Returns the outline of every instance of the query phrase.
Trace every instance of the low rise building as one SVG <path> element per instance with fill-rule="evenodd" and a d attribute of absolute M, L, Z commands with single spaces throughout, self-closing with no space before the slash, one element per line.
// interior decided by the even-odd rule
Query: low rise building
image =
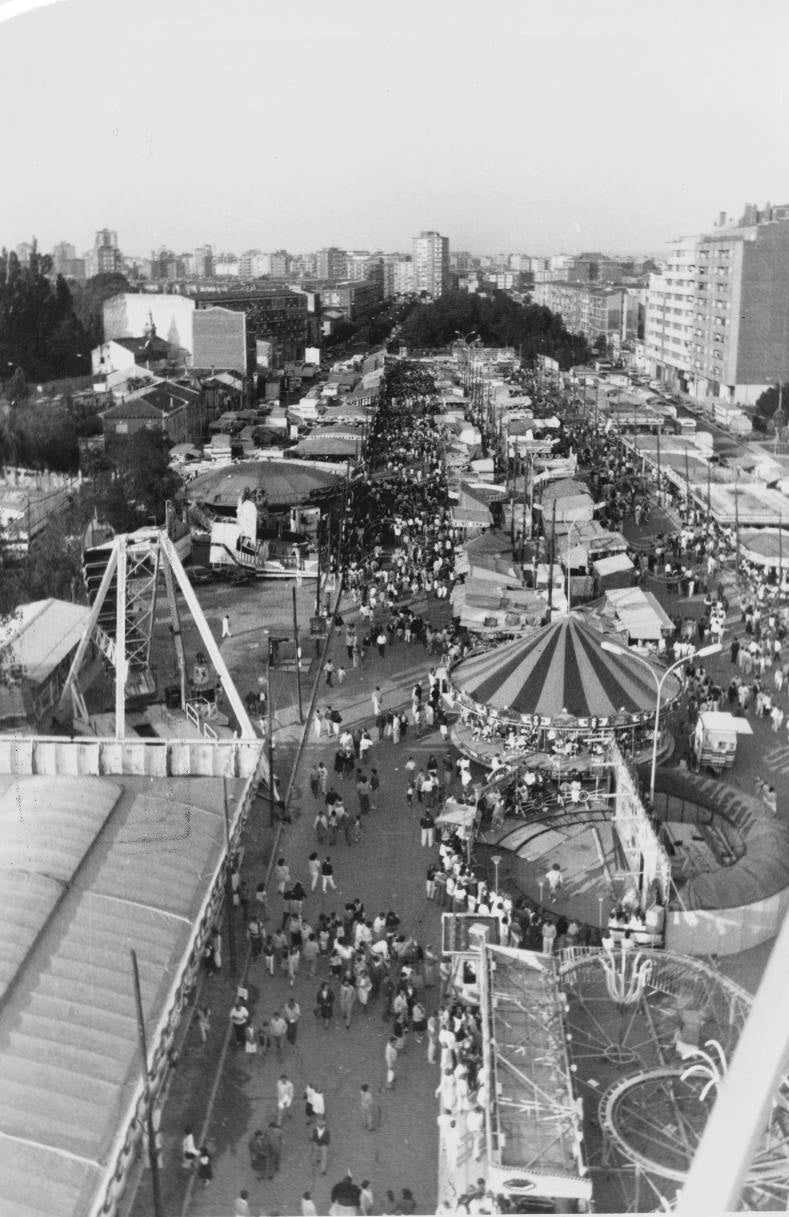
<path fill-rule="evenodd" d="M 51 724 L 54 710 L 57 706 L 74 656 L 90 614 L 90 606 L 50 598 L 18 606 L 0 634 L 0 668 L 3 678 L 0 682 L 0 732 L 25 729 L 37 731 L 46 730 Z"/>

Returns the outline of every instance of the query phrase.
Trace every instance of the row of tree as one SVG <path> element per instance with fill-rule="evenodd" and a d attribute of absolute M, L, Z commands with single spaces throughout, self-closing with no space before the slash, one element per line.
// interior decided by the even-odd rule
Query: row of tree
<path fill-rule="evenodd" d="M 14 251 L 0 250 L 0 379 L 12 400 L 18 398 L 25 383 L 58 380 L 84 375 L 90 372 L 90 351 L 103 340 L 102 307 L 104 300 L 130 288 L 124 276 L 118 274 L 98 275 L 83 285 L 71 285 L 60 275 L 54 275 L 51 256 L 39 254 L 35 241 L 29 261 L 23 264 Z"/>
<path fill-rule="evenodd" d="M 451 292 L 432 302 L 413 305 L 402 322 L 399 338 L 410 349 L 439 349 L 450 344 L 460 336 L 472 341 L 479 339 L 484 346 L 513 346 L 525 361 L 541 354 L 553 357 L 563 369 L 587 361 L 591 355 L 584 336 L 568 333 L 561 316 L 544 307 L 532 304 L 520 304 L 505 293 L 497 290 L 484 293 Z"/>
<path fill-rule="evenodd" d="M 0 577 L 0 619 L 22 603 L 51 596 L 68 599 L 84 600 L 85 594 L 82 578 L 82 540 L 87 523 L 94 518 L 108 523 L 118 532 L 132 531 L 140 526 L 164 523 L 166 499 L 177 499 L 183 488 L 182 480 L 169 466 L 169 443 L 161 434 L 145 430 L 130 436 L 127 442 L 118 448 L 114 462 L 110 461 L 100 452 L 87 461 L 87 479 L 75 488 L 65 511 L 53 518 L 35 540 L 25 561 L 17 566 L 5 566 Z"/>

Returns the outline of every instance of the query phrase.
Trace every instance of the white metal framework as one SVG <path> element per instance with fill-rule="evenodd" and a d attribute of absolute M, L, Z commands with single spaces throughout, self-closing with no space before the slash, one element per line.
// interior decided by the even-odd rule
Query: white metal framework
<path fill-rule="evenodd" d="M 122 741 L 126 732 L 126 705 L 129 698 L 153 695 L 156 686 L 150 663 L 151 646 L 160 574 L 164 579 L 170 626 L 180 677 L 181 706 L 187 713 L 187 675 L 179 612 L 176 600 L 176 586 L 180 589 L 206 652 L 217 673 L 224 694 L 235 718 L 242 739 L 257 739 L 246 708 L 239 695 L 174 546 L 164 530 L 152 530 L 148 532 L 116 536 L 108 546 L 107 563 L 84 630 L 61 695 L 61 705 L 70 694 L 75 718 L 87 723 L 89 715 L 79 684 L 79 675 L 91 643 L 95 644 L 115 673 L 115 738 Z"/>

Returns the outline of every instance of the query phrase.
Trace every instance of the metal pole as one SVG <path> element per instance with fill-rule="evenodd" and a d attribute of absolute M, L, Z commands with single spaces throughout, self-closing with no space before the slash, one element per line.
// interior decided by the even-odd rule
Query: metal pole
<path fill-rule="evenodd" d="M 146 1119 L 154 1217 L 165 1217 L 161 1199 L 158 1156 L 157 1158 L 156 1133 L 153 1117 L 153 1108 L 148 1067 L 148 1060 L 146 1036 L 137 958 L 135 950 L 130 948 L 138 1033 L 138 1040 L 141 1058 L 146 1110 Z"/>
<path fill-rule="evenodd" d="M 271 681 L 271 671 L 273 643 L 269 634 L 268 643 L 267 684 L 267 744 L 269 775 L 269 797 L 270 827 L 275 824 L 275 787 L 273 749 L 273 715 Z"/>
<path fill-rule="evenodd" d="M 739 517 L 739 511 L 738 504 L 739 492 L 738 483 L 735 483 L 734 490 L 735 516 L 735 533 L 736 555 L 736 564 L 735 569 L 736 573 L 736 577 L 739 581 L 740 569 L 740 540 Z"/>
<path fill-rule="evenodd" d="M 553 574 L 555 547 L 556 506 L 556 498 L 553 499 L 551 536 L 550 547 L 549 574 L 548 603 L 549 615 L 552 611 L 553 589 Z"/>
<path fill-rule="evenodd" d="M 789 999 L 789 970 L 785 967 L 789 949 L 789 919 L 785 919 L 779 932 L 725 1077 L 706 1123 L 689 1171 L 678 1197 L 675 1212 L 683 1217 L 693 1217 L 702 1212 L 715 1213 L 732 1212 L 741 1207 L 743 1181 L 771 1118 L 771 1112 L 786 1073 L 787 1050 L 789 1046 L 789 1024 L 785 1018 L 776 1018 L 776 1011 L 786 1010 Z"/>
<path fill-rule="evenodd" d="M 690 512 L 690 486 L 689 473 L 688 450 L 688 443 L 686 438 L 685 451 L 684 450 L 685 463 L 686 489 L 687 508 Z"/>
<path fill-rule="evenodd" d="M 525 552 L 526 529 L 527 515 L 527 501 L 529 478 L 528 479 L 529 465 L 531 458 L 531 454 L 527 454 L 527 458 L 524 463 L 524 481 L 523 496 L 522 519 L 522 552 Z M 530 524 L 530 540 L 531 538 L 531 522 Z"/>
<path fill-rule="evenodd" d="M 292 587 L 292 605 L 296 666 L 297 688 L 299 723 L 303 725 L 302 688 L 301 682 L 300 659 L 299 632 L 297 613 L 297 605 L 296 586 Z"/>
<path fill-rule="evenodd" d="M 323 520 L 323 513 L 319 514 L 318 526 L 316 535 L 317 547 L 316 599 L 315 602 L 315 617 L 320 616 L 320 598 L 321 576 L 321 536 Z"/>
<path fill-rule="evenodd" d="M 230 972 L 234 979 L 237 974 L 237 957 L 235 933 L 235 928 L 233 918 L 232 861 L 228 802 L 227 781 L 226 776 L 223 780 L 223 804 L 226 847 L 225 874 L 225 899 L 227 911 L 228 943 L 228 952 Z"/>
<path fill-rule="evenodd" d="M 707 465 L 707 489 L 706 512 L 706 523 L 707 533 L 709 531 L 711 508 L 711 464 L 708 460 Z"/>
<path fill-rule="evenodd" d="M 662 477 L 661 470 L 661 452 L 660 443 L 661 429 L 658 425 L 656 436 L 657 477 L 658 489 L 658 503 L 660 506 L 661 498 L 661 481 Z"/>

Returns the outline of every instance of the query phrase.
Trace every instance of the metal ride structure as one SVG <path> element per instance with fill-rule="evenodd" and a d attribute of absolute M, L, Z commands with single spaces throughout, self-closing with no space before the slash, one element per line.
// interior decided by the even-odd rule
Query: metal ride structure
<path fill-rule="evenodd" d="M 710 1114 L 726 1088 L 727 1069 L 750 1014 L 752 997 L 700 960 L 668 952 L 576 947 L 559 952 L 558 976 L 567 1001 L 566 1019 L 577 1094 L 585 1100 L 584 1143 L 597 1208 L 607 1211 L 644 1212 L 675 1205 L 689 1176 Z M 736 1206 L 756 1211 L 785 1210 L 789 1201 L 789 1084 L 784 1079 L 742 1182 Z"/>
<path fill-rule="evenodd" d="M 92 597 L 91 611 L 61 694 L 60 704 L 71 698 L 75 723 L 89 724 L 89 714 L 78 679 L 92 643 L 98 648 L 114 675 L 114 736 L 117 741 L 125 738 L 127 705 L 156 699 L 156 680 L 151 664 L 151 650 L 160 582 L 163 578 L 169 617 L 169 624 L 179 675 L 180 707 L 209 740 L 217 737 L 190 695 L 190 682 L 183 640 L 180 613 L 176 596 L 179 590 L 199 633 L 200 640 L 218 676 L 220 685 L 235 720 L 241 740 L 257 740 L 254 728 L 172 541 L 164 530 L 152 529 L 130 535 L 120 534 L 102 547 L 101 564 L 104 570 L 94 592 L 88 568 L 88 582 Z"/>

